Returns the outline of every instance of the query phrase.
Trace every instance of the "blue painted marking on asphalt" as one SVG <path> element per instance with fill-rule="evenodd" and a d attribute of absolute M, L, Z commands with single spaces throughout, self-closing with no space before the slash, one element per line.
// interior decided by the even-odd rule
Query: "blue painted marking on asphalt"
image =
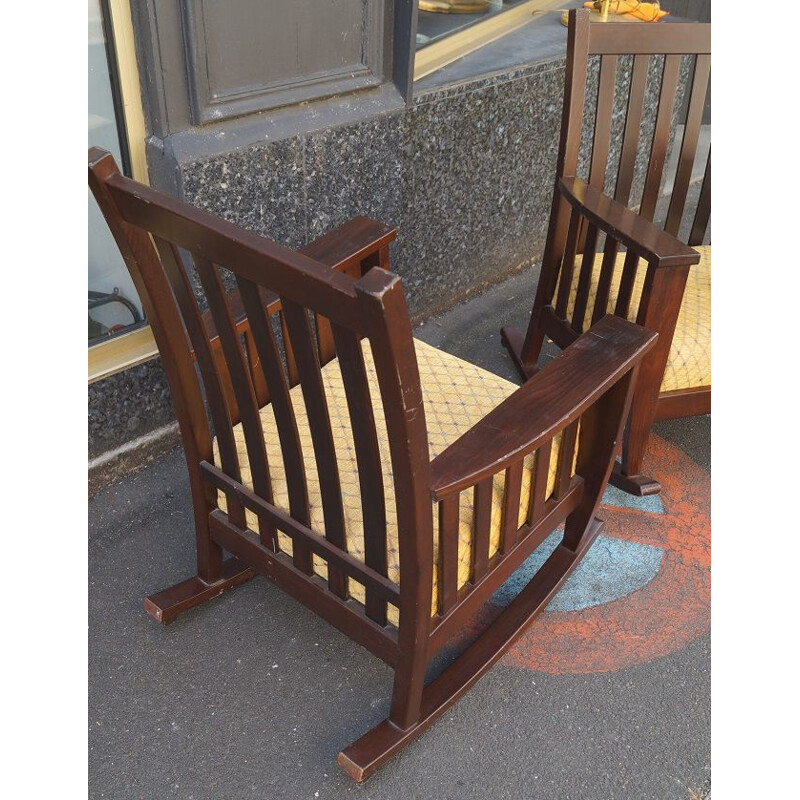
<path fill-rule="evenodd" d="M 602 500 L 602 504 L 619 507 L 623 507 L 653 513 L 664 514 L 666 513 L 662 502 L 658 494 L 643 497 L 637 497 L 629 494 L 613 486 L 608 486 Z"/>
<path fill-rule="evenodd" d="M 600 534 L 579 565 L 547 607 L 549 611 L 575 611 L 607 603 L 625 596 L 648 584 L 658 572 L 663 552 L 661 548 L 622 540 Z M 492 604 L 507 606 L 525 586 L 559 544 L 563 531 L 554 531 L 494 594 L 491 599 Z"/>

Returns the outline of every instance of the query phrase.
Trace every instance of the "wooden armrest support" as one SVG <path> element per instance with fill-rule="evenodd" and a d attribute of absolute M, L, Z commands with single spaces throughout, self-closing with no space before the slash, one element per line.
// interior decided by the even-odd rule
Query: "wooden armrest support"
<path fill-rule="evenodd" d="M 569 203 L 593 224 L 657 267 L 694 265 L 699 262 L 700 256 L 695 250 L 659 228 L 647 219 L 595 189 L 576 177 L 566 177 L 558 180 L 561 193 Z"/>
<path fill-rule="evenodd" d="M 397 237 L 397 229 L 367 217 L 360 216 L 352 218 L 333 230 L 314 240 L 299 250 L 302 254 L 339 271 L 347 271 L 381 250 Z M 228 293 L 228 300 L 235 324 L 239 324 L 245 320 L 246 314 L 237 289 Z M 260 291 L 267 313 L 271 314 L 280 310 L 280 301 L 277 295 L 260 287 Z M 213 340 L 218 336 L 210 311 L 205 311 L 201 316 L 209 338 Z"/>
<path fill-rule="evenodd" d="M 367 217 L 359 216 L 351 219 L 335 229 L 311 242 L 299 251 L 303 254 L 332 268 L 342 271 L 378 252 L 397 238 L 397 229 Z"/>
<path fill-rule="evenodd" d="M 578 418 L 599 398 L 632 368 L 655 343 L 657 334 L 613 315 L 607 315 L 581 336 L 560 355 L 530 379 L 431 462 L 433 499 L 438 501 L 455 492 L 464 490 L 501 471 L 547 442 Z"/>

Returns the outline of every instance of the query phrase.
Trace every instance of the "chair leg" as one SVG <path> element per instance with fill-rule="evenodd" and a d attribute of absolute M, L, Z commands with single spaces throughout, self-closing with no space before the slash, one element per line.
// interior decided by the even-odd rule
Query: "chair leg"
<path fill-rule="evenodd" d="M 525 335 L 520 328 L 513 326 L 506 326 L 501 328 L 501 340 L 503 345 L 508 351 L 510 356 L 522 379 L 526 380 L 534 375 L 538 370 L 535 359 L 532 363 L 527 362 L 523 357 L 523 353 L 525 341 Z M 538 339 L 532 342 L 531 350 L 536 352 L 538 357 L 538 353 L 541 349 L 543 339 L 540 334 Z"/>
<path fill-rule="evenodd" d="M 621 462 L 616 463 L 609 482 L 616 487 L 634 496 L 646 496 L 659 493 L 662 487 L 658 481 L 641 473 L 651 426 L 654 420 L 655 404 L 648 396 L 648 387 L 640 385 L 633 400 L 629 419 L 626 427 L 623 441 Z"/>
<path fill-rule="evenodd" d="M 593 528 L 596 524 L 595 516 L 611 476 L 622 435 L 634 401 L 633 393 L 638 373 L 638 365 L 603 395 L 581 418 L 580 440 L 576 471 L 584 480 L 584 490 L 580 503 L 566 520 L 563 546 L 580 553 L 584 548 L 584 540 L 593 538 Z"/>
<path fill-rule="evenodd" d="M 337 759 L 339 766 L 358 783 L 363 781 L 429 727 L 491 668 L 514 643 L 552 598 L 586 553 L 599 532 L 601 524 L 599 520 L 593 520 L 581 540 L 582 547 L 574 551 L 560 544 L 522 591 L 472 645 L 444 671 L 423 689 L 420 715 L 416 722 L 406 729 L 400 728 L 389 719 L 384 720 L 340 753 Z"/>
<path fill-rule="evenodd" d="M 144 599 L 144 610 L 161 624 L 169 624 L 182 612 L 199 605 L 248 580 L 255 575 L 255 571 L 234 557 L 223 561 L 223 549 L 211 538 L 208 520 L 210 511 L 214 508 L 202 494 L 202 489 L 198 492 L 192 492 L 195 499 L 195 520 L 197 559 L 197 574 L 190 578 Z"/>

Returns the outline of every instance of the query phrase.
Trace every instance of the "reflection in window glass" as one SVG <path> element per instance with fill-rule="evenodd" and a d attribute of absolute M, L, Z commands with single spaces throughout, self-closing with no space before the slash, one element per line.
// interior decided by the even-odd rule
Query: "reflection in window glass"
<path fill-rule="evenodd" d="M 417 30 L 417 49 L 437 41 L 518 5 L 526 0 L 418 0 L 419 8 Z"/>
<path fill-rule="evenodd" d="M 143 317 L 141 305 L 124 263 L 106 223 L 90 191 L 89 193 L 88 334 L 89 343 L 97 343 L 142 321 Z M 100 0 L 89 0 L 88 73 L 89 106 L 88 121 L 88 146 L 98 146 L 111 152 L 119 165 L 123 163 L 113 99 L 113 92 L 106 49 Z"/>

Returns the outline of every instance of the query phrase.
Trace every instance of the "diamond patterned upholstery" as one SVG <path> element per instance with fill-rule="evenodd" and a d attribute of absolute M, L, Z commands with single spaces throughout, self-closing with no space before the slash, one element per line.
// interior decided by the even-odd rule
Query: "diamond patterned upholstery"
<path fill-rule="evenodd" d="M 686 286 L 661 387 L 661 392 L 707 386 L 711 386 L 711 315 L 710 308 L 711 286 L 711 245 L 695 247 L 702 257 L 698 264 L 690 268 Z M 646 270 L 639 268 L 635 281 L 630 307 L 629 320 L 635 322 L 644 282 Z M 603 254 L 597 254 L 588 299 L 586 318 L 590 320 L 596 294 Z M 624 251 L 618 255 L 609 296 L 609 308 L 616 303 L 625 255 Z M 567 317 L 571 318 L 577 291 L 577 278 L 572 285 Z"/>
<path fill-rule="evenodd" d="M 422 388 L 431 459 L 436 456 L 516 389 L 515 385 L 474 365 L 415 339 L 415 346 Z M 322 370 L 340 476 L 348 553 L 364 561 L 364 536 L 356 457 L 343 380 L 337 360 L 333 359 Z M 387 577 L 400 583 L 397 521 L 388 438 L 375 368 L 368 341 L 362 343 L 372 400 L 381 457 L 387 516 Z M 306 467 L 312 529 L 324 535 L 325 528 L 320 489 L 309 425 L 301 388 L 297 386 L 290 391 Z M 288 491 L 274 413 L 270 404 L 260 410 L 271 474 L 274 504 L 289 513 Z M 471 491 L 461 493 L 459 528 L 459 588 L 469 580 L 472 557 L 473 500 Z M 489 557 L 498 552 L 501 534 L 504 476 L 503 472 L 494 478 Z M 522 526 L 527 514 L 533 466 L 533 454 L 525 460 L 518 523 Z M 242 426 L 234 428 L 243 484 L 253 487 Z M 548 497 L 554 490 L 560 437 L 553 442 L 547 490 Z M 349 593 L 362 604 L 365 598 L 364 586 L 349 578 Z M 279 533 L 279 548 L 291 555 L 292 543 L 289 537 Z M 315 555 L 314 570 L 323 578 L 327 577 L 327 565 Z M 438 576 L 435 568 L 432 613 L 437 610 Z M 247 511 L 247 525 L 254 530 L 258 529 L 256 515 Z M 390 621 L 397 625 L 398 609 L 390 604 L 388 614 Z M 220 492 L 217 497 L 220 508 L 226 509 L 226 497 Z M 438 554 L 438 536 L 434 537 L 434 563 Z M 432 507 L 434 530 L 438 524 L 436 509 Z"/>

